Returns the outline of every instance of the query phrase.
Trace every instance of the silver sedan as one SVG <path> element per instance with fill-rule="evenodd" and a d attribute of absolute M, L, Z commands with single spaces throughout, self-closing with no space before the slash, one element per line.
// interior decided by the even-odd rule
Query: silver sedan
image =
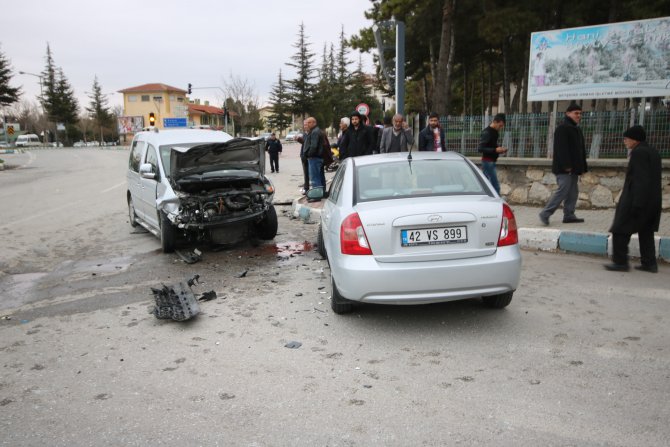
<path fill-rule="evenodd" d="M 404 152 L 349 158 L 345 160 L 334 177 L 322 210 L 318 238 L 319 252 L 329 261 L 331 276 L 331 307 L 336 314 L 351 312 L 354 302 L 389 304 L 423 304 L 481 297 L 486 305 L 496 308 L 508 306 L 519 283 L 521 262 L 516 223 L 512 210 L 497 194 L 480 171 L 471 161 L 457 153 Z"/>

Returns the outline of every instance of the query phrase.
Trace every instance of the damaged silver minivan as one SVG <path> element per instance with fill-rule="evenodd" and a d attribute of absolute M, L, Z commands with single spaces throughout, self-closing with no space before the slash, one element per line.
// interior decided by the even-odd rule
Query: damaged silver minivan
<path fill-rule="evenodd" d="M 264 139 L 233 138 L 221 131 L 194 129 L 162 130 L 156 129 L 137 133 L 132 141 L 127 176 L 127 201 L 131 226 L 141 225 L 160 239 L 163 252 L 174 251 L 178 235 L 182 235 L 192 241 L 204 241 L 216 244 L 231 244 L 247 238 L 272 239 L 276 236 L 278 226 L 276 210 L 273 205 L 274 186 L 265 175 Z"/>

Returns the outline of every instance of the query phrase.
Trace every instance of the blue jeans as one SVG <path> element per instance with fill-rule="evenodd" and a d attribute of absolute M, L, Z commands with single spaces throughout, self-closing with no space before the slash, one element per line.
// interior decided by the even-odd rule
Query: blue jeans
<path fill-rule="evenodd" d="M 498 194 L 500 194 L 500 186 L 497 177 L 496 166 L 496 162 L 486 161 L 482 161 L 482 170 L 484 174 L 489 181 L 492 185 Z"/>
<path fill-rule="evenodd" d="M 309 173 L 310 187 L 313 188 L 321 187 L 322 189 L 326 186 L 323 183 L 323 179 L 321 171 L 323 164 L 323 159 L 318 157 L 313 157 L 308 159 Z"/>

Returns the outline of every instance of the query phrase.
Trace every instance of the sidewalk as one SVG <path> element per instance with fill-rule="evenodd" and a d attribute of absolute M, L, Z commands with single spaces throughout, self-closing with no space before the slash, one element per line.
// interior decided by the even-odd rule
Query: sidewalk
<path fill-rule="evenodd" d="M 612 250 L 609 230 L 614 214 L 614 209 L 596 210 L 577 210 L 578 217 L 586 219 L 584 223 L 570 224 L 562 224 L 562 207 L 550 219 L 550 226 L 544 226 L 540 221 L 538 215 L 541 209 L 537 207 L 513 205 L 513 209 L 519 231 L 519 242 L 521 247 L 527 249 L 550 251 L 561 251 L 593 255 L 608 256 Z M 302 183 L 302 168 L 297 153 L 299 149 L 298 144 L 285 144 L 280 164 L 280 174 L 269 174 L 277 190 L 275 203 L 291 204 L 293 216 L 305 220 L 318 221 L 323 201 L 308 203 L 305 197 L 300 195 L 299 190 Z M 656 246 L 657 256 L 670 263 L 670 212 L 663 212 L 659 230 L 656 234 Z M 630 256 L 639 257 L 639 249 L 636 235 L 634 235 L 630 245 Z M 327 180 L 333 177 L 333 173 L 326 173 Z"/>

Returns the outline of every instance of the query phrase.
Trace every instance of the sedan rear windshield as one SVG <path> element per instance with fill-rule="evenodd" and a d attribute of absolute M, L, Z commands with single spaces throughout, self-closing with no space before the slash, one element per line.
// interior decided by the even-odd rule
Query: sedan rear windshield
<path fill-rule="evenodd" d="M 462 195 L 488 195 L 489 191 L 471 166 L 463 160 L 434 160 L 425 160 L 407 161 L 358 166 L 355 171 L 356 202 L 361 202 L 423 196 Z"/>

